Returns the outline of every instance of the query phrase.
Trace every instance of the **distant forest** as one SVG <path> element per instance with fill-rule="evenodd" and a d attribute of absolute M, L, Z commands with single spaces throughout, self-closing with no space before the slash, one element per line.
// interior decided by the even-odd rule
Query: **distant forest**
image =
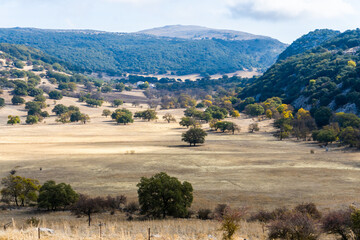
<path fill-rule="evenodd" d="M 246 69 L 256 68 L 260 70 L 265 70 L 275 62 L 279 54 L 285 49 L 286 45 L 274 39 L 259 39 L 239 41 L 227 41 L 218 39 L 202 40 L 190 40 L 174 38 L 158 37 L 140 34 L 127 34 L 87 31 L 68 31 L 12 28 L 14 29 L 0 29 L 0 42 L 16 44 L 21 44 L 39 49 L 49 54 L 72 64 L 71 70 L 86 72 L 105 72 L 110 75 L 117 75 L 123 73 L 143 74 L 150 73 L 162 74 L 168 72 L 178 75 L 195 74 L 205 74 L 228 73 Z"/>

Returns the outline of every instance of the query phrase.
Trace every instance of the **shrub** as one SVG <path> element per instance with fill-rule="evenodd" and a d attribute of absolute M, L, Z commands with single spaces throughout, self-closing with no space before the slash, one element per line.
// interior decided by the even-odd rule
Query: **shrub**
<path fill-rule="evenodd" d="M 205 220 L 212 219 L 211 213 L 213 212 L 209 209 L 199 209 L 197 213 L 198 214 L 198 218 L 202 220 Z"/>

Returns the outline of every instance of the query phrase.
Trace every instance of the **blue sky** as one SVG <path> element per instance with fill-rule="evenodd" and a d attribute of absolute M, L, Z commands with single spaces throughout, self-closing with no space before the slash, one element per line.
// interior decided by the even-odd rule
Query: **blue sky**
<path fill-rule="evenodd" d="M 315 29 L 326 28 L 339 30 L 354 29 L 360 27 L 360 1 L 356 0 L 29 0 L 0 0 L 1 17 L 0 22 L 0 27 L 30 27 L 60 29 L 92 29 L 119 32 L 133 32 L 149 28 L 175 24 L 207 26 L 206 27 L 237 30 L 274 37 L 284 42 L 289 43 L 304 34 Z"/>

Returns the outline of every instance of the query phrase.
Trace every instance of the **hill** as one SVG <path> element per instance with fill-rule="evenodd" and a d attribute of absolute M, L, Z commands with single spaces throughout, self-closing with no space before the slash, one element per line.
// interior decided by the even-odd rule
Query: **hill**
<path fill-rule="evenodd" d="M 138 33 L 153 35 L 161 37 L 166 37 L 179 38 L 199 40 L 204 39 L 211 39 L 216 38 L 214 39 L 230 40 L 228 41 L 235 40 L 239 40 L 239 41 L 243 40 L 264 39 L 272 39 L 266 36 L 254 35 L 249 33 L 238 31 L 231 30 L 213 29 L 199 26 L 187 25 L 170 25 L 167 26 L 156 28 L 139 31 Z"/>
<path fill-rule="evenodd" d="M 264 100 L 269 97 L 276 96 L 283 98 L 285 102 L 293 104 L 297 108 L 302 107 L 308 109 L 320 106 L 327 106 L 338 112 L 340 111 L 357 113 L 360 109 L 360 68 L 358 64 L 360 59 L 359 53 L 360 45 L 360 29 L 351 31 L 347 31 L 332 38 L 326 41 L 319 46 L 307 52 L 290 57 L 275 64 L 259 78 L 247 86 L 240 94 L 241 97 L 252 96 L 256 96 L 257 99 Z"/>
<path fill-rule="evenodd" d="M 75 66 L 71 70 L 93 72 L 105 72 L 111 75 L 116 75 L 124 73 L 159 74 L 172 72 L 177 75 L 183 75 L 196 73 L 221 74 L 234 72 L 245 69 L 252 69 L 265 70 L 274 63 L 277 57 L 284 49 L 286 45 L 276 40 L 269 38 L 261 38 L 229 41 L 221 39 L 208 39 L 198 40 L 152 36 L 147 34 L 131 33 L 115 33 L 86 30 L 50 30 L 23 28 L 4 29 L 0 30 L 0 42 L 26 45 L 39 49 L 48 54 L 69 62 Z"/>
<path fill-rule="evenodd" d="M 280 54 L 278 60 L 284 60 L 289 57 L 306 52 L 306 51 L 310 50 L 315 47 L 319 46 L 330 39 L 335 37 L 339 35 L 340 33 L 341 32 L 327 29 L 320 29 L 322 30 L 317 29 L 317 30 L 311 32 L 301 37 L 295 41 Z"/>

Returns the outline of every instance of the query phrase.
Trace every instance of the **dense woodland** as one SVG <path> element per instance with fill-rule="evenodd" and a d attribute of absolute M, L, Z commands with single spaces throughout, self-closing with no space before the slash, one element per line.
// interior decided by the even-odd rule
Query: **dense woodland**
<path fill-rule="evenodd" d="M 111 33 L 90 31 L 63 31 L 14 28 L 16 29 L 0 29 L 0 42 L 25 45 L 37 48 L 51 55 L 71 63 L 73 70 L 93 72 L 105 72 L 111 75 L 126 73 L 162 73 L 171 72 L 177 75 L 183 75 L 196 73 L 209 74 L 235 72 L 244 69 L 256 68 L 260 70 L 265 70 L 275 62 L 277 55 L 283 51 L 286 45 L 274 39 L 259 39 L 239 41 L 228 41 L 219 39 L 197 40 L 158 37 L 142 34 Z"/>

